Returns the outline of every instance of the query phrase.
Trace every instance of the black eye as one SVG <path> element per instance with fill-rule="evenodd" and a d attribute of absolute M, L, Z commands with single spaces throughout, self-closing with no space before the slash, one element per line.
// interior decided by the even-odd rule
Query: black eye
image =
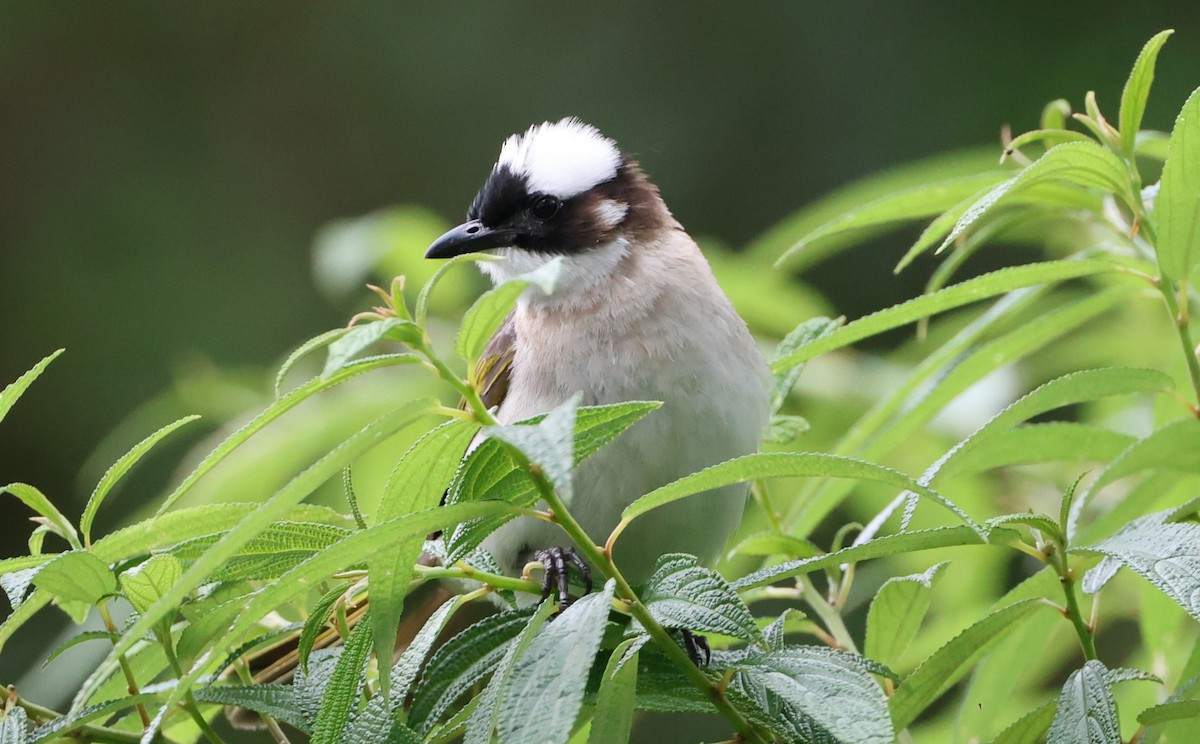
<path fill-rule="evenodd" d="M 562 204 L 560 200 L 552 196 L 544 195 L 537 198 L 532 207 L 532 213 L 537 219 L 545 221 L 554 217 L 560 209 Z"/>

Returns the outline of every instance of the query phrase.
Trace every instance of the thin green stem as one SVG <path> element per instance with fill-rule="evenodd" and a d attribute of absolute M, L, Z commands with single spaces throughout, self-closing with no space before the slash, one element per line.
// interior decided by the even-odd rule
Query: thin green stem
<path fill-rule="evenodd" d="M 836 647 L 856 653 L 857 647 L 840 614 L 816 589 L 807 576 L 801 576 L 797 581 L 804 599 L 822 621 L 829 632 L 836 641 Z"/>
<path fill-rule="evenodd" d="M 483 571 L 462 563 L 452 567 L 433 567 L 417 566 L 417 576 L 410 584 L 410 591 L 420 585 L 432 580 L 443 579 L 468 579 L 482 583 L 494 589 L 508 590 L 540 595 L 540 586 L 532 581 Z"/>
<path fill-rule="evenodd" d="M 127 683 L 127 690 L 131 696 L 140 694 L 136 678 L 125 654 L 119 654 L 117 659 Z M 119 635 L 119 630 L 113 621 L 107 607 L 107 602 L 102 602 L 96 607 L 107 630 L 111 633 Z M 136 707 L 144 729 L 148 729 L 152 723 L 148 712 L 143 704 L 138 703 Z M 114 647 L 117 641 L 113 640 Z"/>
<path fill-rule="evenodd" d="M 1059 575 L 1060 583 L 1063 589 L 1066 601 L 1064 613 L 1071 622 L 1077 633 L 1086 660 L 1094 660 L 1098 659 L 1093 629 L 1084 618 L 1075 587 L 1076 581 L 1074 573 L 1070 567 L 1066 556 L 1060 552 L 1057 557 L 1052 563 Z"/>
<path fill-rule="evenodd" d="M 1189 374 L 1197 404 L 1193 408 L 1193 413 L 1200 418 L 1200 361 L 1197 357 L 1196 346 L 1191 335 L 1187 299 L 1187 282 L 1176 283 L 1164 279 L 1159 287 L 1170 315 L 1185 357 Z M 1177 299 L 1176 292 L 1184 299 L 1182 303 Z"/>
<path fill-rule="evenodd" d="M 183 706 L 197 726 L 207 739 L 214 744 L 225 744 L 223 740 L 212 727 L 201 711 L 192 693 L 189 689 L 184 695 Z M 169 625 L 160 630 L 157 634 L 171 668 L 178 680 L 186 675 L 175 651 L 171 638 Z"/>

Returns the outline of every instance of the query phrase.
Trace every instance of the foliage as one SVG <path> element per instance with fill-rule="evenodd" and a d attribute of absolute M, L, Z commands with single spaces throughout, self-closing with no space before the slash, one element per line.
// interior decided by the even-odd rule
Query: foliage
<path fill-rule="evenodd" d="M 628 741 L 637 712 L 711 712 L 743 741 L 832 742 L 947 741 L 1048 742 L 1193 741 L 1200 732 L 1200 655 L 1193 650 L 1200 613 L 1200 363 L 1189 324 L 1200 266 L 1200 92 L 1189 97 L 1170 135 L 1140 129 L 1163 32 L 1138 56 L 1113 127 L 1089 92 L 1082 114 L 1058 100 L 1045 109 L 1040 127 L 1006 142 L 1001 165 L 984 170 L 921 165 L 836 195 L 849 210 L 802 212 L 735 261 L 714 248 L 713 261 L 739 305 L 775 291 L 783 308 L 807 291 L 800 283 L 753 280 L 769 260 L 788 267 L 833 258 L 885 230 L 932 217 L 897 269 L 943 254 L 922 296 L 853 321 L 807 319 L 778 342 L 771 450 L 705 469 L 634 500 L 604 545 L 588 539 L 568 510 L 573 466 L 655 409 L 653 401 L 581 408 L 575 400 L 532 420 L 501 427 L 460 365 L 470 366 L 521 293 L 554 283 L 556 266 L 492 289 L 468 309 L 452 344 L 437 286 L 454 282 L 463 257 L 437 270 L 413 300 L 398 279 L 374 311 L 306 343 L 282 365 L 275 400 L 202 456 L 151 516 L 94 540 L 96 515 L 125 474 L 191 417 L 155 428 L 102 476 L 76 525 L 34 486 L 16 482 L 0 488 L 37 513 L 27 555 L 0 561 L 0 582 L 14 609 L 0 627 L 2 644 L 50 603 L 80 623 L 97 616 L 105 630 L 86 629 L 49 654 L 52 660 L 94 639 L 108 644 L 107 656 L 80 685 L 69 710 L 56 713 L 10 691 L 0 741 L 24 744 L 69 736 L 92 741 L 222 741 L 211 723 L 225 704 L 258 712 L 279 740 L 284 723 L 322 742 Z M 624 527 L 664 504 L 737 481 L 752 483 L 754 502 L 723 564 L 707 568 L 688 555 L 664 555 L 647 585 L 631 587 L 620 571 Z M 529 577 L 502 576 L 478 545 L 490 530 L 519 514 L 550 519 L 602 575 L 601 588 L 558 613 L 552 599 L 490 614 L 441 639 L 448 627 L 484 596 L 540 595 Z M 279 418 L 298 414 L 385 367 L 409 382 L 370 418 L 362 406 L 334 406 L 273 441 Z M 390 643 L 418 591 L 447 580 L 473 587 L 434 610 L 394 663 Z M 291 685 L 253 683 L 248 657 L 279 641 L 298 643 L 299 672 Z M 1045 258 L 951 283 L 985 244 L 1034 244 Z M 237 460 L 260 463 L 332 429 L 343 441 L 316 448 L 289 481 L 277 485 Z M 852 346 L 915 323 L 921 337 L 886 350 L 886 365 Z M 193 503 L 194 491 L 226 470 L 235 474 L 239 502 Z M 57 355 L 57 351 L 0 393 L 0 419 Z M 712 660 L 699 667 L 684 649 L 680 631 L 710 633 Z M 305 503 L 345 471 L 348 503 L 335 508 Z M 430 396 L 420 374 L 443 383 L 466 404 L 452 409 Z M 287 380 L 323 349 L 325 361 L 309 380 L 285 393 Z M 1103 635 L 1100 621 L 1137 623 L 1141 641 Z M 779 339 L 780 320 L 747 313 L 757 333 Z M 460 454 L 481 428 L 491 437 L 458 464 Z M 416 565 L 422 550 L 442 554 L 442 566 Z M 362 488 L 363 474 L 382 463 L 387 474 Z M 353 612 L 365 592 L 372 609 Z M 380 343 L 404 348 L 370 355 Z"/>

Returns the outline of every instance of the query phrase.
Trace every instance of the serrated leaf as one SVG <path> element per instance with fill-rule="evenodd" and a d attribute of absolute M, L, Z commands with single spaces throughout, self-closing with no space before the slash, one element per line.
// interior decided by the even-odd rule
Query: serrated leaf
<path fill-rule="evenodd" d="M 309 614 L 305 621 L 297 642 L 297 651 L 300 668 L 306 667 L 315 642 L 322 632 L 328 625 L 328 620 L 333 609 L 338 600 L 345 595 L 345 589 L 339 586 L 325 593 L 309 610 Z"/>
<path fill-rule="evenodd" d="M 455 420 L 443 424 L 422 436 L 403 454 L 387 480 L 376 513 L 376 521 L 382 522 L 437 506 L 441 501 L 465 451 L 479 428 L 474 422 Z M 368 558 L 368 575 L 371 587 L 373 643 L 385 695 L 390 681 L 389 672 L 394 651 L 396 634 L 413 568 L 420 556 L 424 535 L 414 537 Z"/>
<path fill-rule="evenodd" d="M 736 458 L 700 471 L 659 488 L 639 498 L 622 512 L 622 523 L 628 523 L 652 510 L 681 499 L 719 487 L 755 479 L 778 477 L 813 477 L 844 478 L 881 483 L 913 491 L 942 505 L 973 529 L 981 530 L 968 515 L 944 497 L 898 471 L 879 465 L 851 458 L 820 453 L 758 453 Z"/>
<path fill-rule="evenodd" d="M 75 646 L 88 641 L 95 640 L 106 640 L 110 642 L 116 638 L 117 634 L 107 631 L 84 631 L 73 636 L 56 647 L 48 656 L 42 664 L 43 669 L 64 652 Z"/>
<path fill-rule="evenodd" d="M 364 674 L 372 643 L 371 625 L 368 612 L 366 618 L 356 626 L 347 639 L 324 692 L 313 728 L 312 744 L 341 744 L 343 736 L 352 714 L 356 710 L 366 682 Z"/>
<path fill-rule="evenodd" d="M 345 335 L 352 329 L 349 328 L 337 328 L 325 332 L 308 340 L 289 354 L 276 374 L 275 383 L 275 398 L 282 397 L 282 385 L 287 375 L 291 370 L 302 358 L 315 351 L 326 346 Z"/>
<path fill-rule="evenodd" d="M 602 676 L 587 744 L 628 744 L 636 706 L 636 694 L 638 671 L 638 651 L 626 658 L 626 652 L 635 643 L 634 638 L 623 642 L 614 649 Z"/>
<path fill-rule="evenodd" d="M 412 321 L 400 318 L 387 318 L 352 327 L 328 344 L 327 358 L 319 379 L 327 380 L 351 363 L 354 358 L 367 349 L 387 337 L 396 337 L 400 340 L 420 337 L 421 331 Z"/>
<path fill-rule="evenodd" d="M 1124 165 L 1115 154 L 1094 142 L 1068 142 L 1053 147 L 1014 177 L 996 186 L 966 210 L 943 241 L 939 251 L 945 248 L 1004 200 L 1025 191 L 1038 184 L 1055 181 L 1068 183 L 1087 188 L 1095 188 L 1112 193 L 1127 203 L 1135 201 Z"/>
<path fill-rule="evenodd" d="M 58 349 L 41 360 L 30 369 L 0 391 L 0 421 L 3 421 L 6 416 L 16 402 L 49 365 L 54 360 L 66 350 Z"/>
<path fill-rule="evenodd" d="M 1057 709 L 1057 702 L 1050 702 L 1042 705 L 1027 713 L 1002 731 L 991 744 L 1041 744 L 1054 719 Z"/>
<path fill-rule="evenodd" d="M 474 700 L 475 708 L 467 722 L 464 744 L 492 744 L 501 713 L 500 700 L 507 686 L 516 662 L 525 652 L 536 638 L 539 631 L 549 619 L 552 609 L 552 603 L 544 600 L 515 639 L 508 645 L 491 678 L 481 694 Z"/>
<path fill-rule="evenodd" d="M 837 742 L 860 744 L 891 744 L 896 738 L 883 691 L 871 676 L 862 658 L 845 652 L 810 646 L 794 646 L 774 650 L 736 665 L 739 673 L 775 694 L 798 714 L 812 721 Z"/>
<path fill-rule="evenodd" d="M 1135 142 L 1141 123 L 1154 76 L 1156 59 L 1161 48 L 1174 30 L 1166 30 L 1157 34 L 1148 41 L 1138 55 L 1122 93 L 1119 114 L 1119 127 L 1123 148 L 1126 153 L 1132 155 L 1135 150 Z"/>
<path fill-rule="evenodd" d="M 820 556 L 790 561 L 758 570 L 734 582 L 733 586 L 740 591 L 771 584 L 780 580 L 838 565 L 891 555 L 945 547 L 978 544 L 986 542 L 976 531 L 966 525 L 905 532 L 876 538 L 861 544 Z"/>
<path fill-rule="evenodd" d="M 38 588 L 50 593 L 59 601 L 74 601 L 94 605 L 102 598 L 117 591 L 117 582 L 109 566 L 93 554 L 86 551 L 72 551 L 60 555 L 41 569 L 33 581 Z"/>
<path fill-rule="evenodd" d="M 285 520 L 271 524 L 241 547 L 210 575 L 210 581 L 272 580 L 286 571 L 349 534 L 349 530 L 328 524 Z M 171 554 L 190 566 L 226 536 L 223 532 L 188 539 L 171 550 Z"/>
<path fill-rule="evenodd" d="M 434 644 L 452 615 L 462 604 L 461 597 L 454 597 L 443 603 L 430 617 L 410 642 L 391 671 L 391 694 L 393 701 L 393 713 L 407 697 Z"/>
<path fill-rule="evenodd" d="M 291 685 L 266 684 L 262 685 L 216 685 L 199 687 L 192 692 L 198 702 L 240 707 L 284 722 L 308 734 L 311 730 L 304 711 L 299 705 Z"/>
<path fill-rule="evenodd" d="M 895 191 L 858 205 L 822 224 L 801 238 L 777 259 L 776 265 L 781 265 L 806 248 L 819 247 L 821 243 L 842 234 L 882 227 L 934 215 L 952 207 L 963 199 L 1004 179 L 1006 172 L 994 170 L 986 172 L 946 179 L 918 185 Z"/>
<path fill-rule="evenodd" d="M 1110 537 L 1094 545 L 1074 547 L 1071 552 L 1100 554 L 1110 557 L 1141 576 L 1178 603 L 1194 618 L 1200 621 L 1200 524 L 1188 522 L 1168 522 L 1171 511 L 1163 511 L 1135 520 Z"/>
<path fill-rule="evenodd" d="M 941 562 L 922 573 L 892 578 L 885 582 L 872 600 L 868 611 L 864 650 L 867 656 L 889 666 L 894 666 L 915 636 L 930 606 L 933 582 L 937 575 L 948 564 Z"/>
<path fill-rule="evenodd" d="M 506 425 L 489 427 L 485 430 L 488 436 L 505 442 L 521 452 L 530 462 L 541 469 L 565 503 L 570 504 L 572 499 L 572 471 L 574 464 L 574 437 L 577 408 L 583 394 L 577 393 L 551 411 L 539 423 L 532 425 Z"/>
<path fill-rule="evenodd" d="M 962 677 L 976 660 L 1006 631 L 1027 618 L 1034 610 L 1045 606 L 1035 598 L 1008 605 L 980 619 L 938 649 L 905 678 L 889 702 L 889 707 L 897 729 L 907 728 L 916 718 Z"/>
<path fill-rule="evenodd" d="M 170 554 L 159 554 L 124 572 L 118 578 L 124 595 L 137 612 L 143 612 L 164 595 L 182 574 L 182 568 L 178 560 Z"/>
<path fill-rule="evenodd" d="M 90 545 L 91 528 L 96 514 L 104 500 L 115 485 L 125 475 L 161 440 L 179 428 L 201 417 L 191 414 L 159 429 L 138 443 L 114 463 L 103 475 L 90 496 L 80 519 L 80 528 L 86 544 Z"/>
<path fill-rule="evenodd" d="M 23 708 L 15 707 L 6 712 L 0 723 L 0 744 L 30 744 L 33 740 L 31 735 L 32 727 Z"/>
<path fill-rule="evenodd" d="M 18 609 L 25 599 L 34 578 L 41 569 L 41 565 L 9 572 L 0 575 L 0 586 L 6 594 L 10 604 L 14 610 Z"/>
<path fill-rule="evenodd" d="M 832 319 L 823 317 L 815 317 L 802 322 L 794 329 L 778 344 L 771 360 L 789 356 L 793 351 L 827 335 L 845 323 L 843 318 Z M 771 409 L 773 413 L 778 412 L 783 405 L 803 370 L 803 364 L 798 364 L 775 373 L 775 383 L 772 398 Z"/>
<path fill-rule="evenodd" d="M 155 514 L 162 515 L 206 474 L 234 450 L 270 423 L 312 396 L 336 386 L 358 375 L 381 368 L 403 364 L 419 363 L 422 358 L 414 354 L 394 354 L 362 359 L 348 364 L 327 378 L 316 378 L 300 386 L 277 400 L 214 448 L 184 479 L 166 498 Z"/>
<path fill-rule="evenodd" d="M 1138 715 L 1138 722 L 1146 726 L 1154 725 L 1171 721 L 1192 718 L 1200 718 L 1200 700 L 1182 700 L 1160 704 L 1146 709 Z"/>
<path fill-rule="evenodd" d="M 1200 88 L 1190 95 L 1179 114 L 1170 138 L 1167 157 L 1162 173 L 1160 190 L 1155 203 L 1153 219 L 1157 232 L 1157 252 L 1159 264 L 1164 275 L 1172 280 L 1185 280 L 1200 260 Z"/>
<path fill-rule="evenodd" d="M 772 371 L 779 372 L 819 355 L 926 317 L 1025 287 L 1055 283 L 1081 277 L 1118 271 L 1115 265 L 1099 260 L 1070 260 L 1037 263 L 1001 269 L 913 299 L 863 317 L 796 349 L 791 353 L 774 361 L 771 365 Z"/>
<path fill-rule="evenodd" d="M 1190 417 L 1168 423 L 1144 438 L 1134 442 L 1112 460 L 1085 492 L 1073 500 L 1068 513 L 1068 531 L 1071 536 L 1075 534 L 1085 506 L 1106 486 L 1122 478 L 1151 469 L 1163 469 L 1188 473 L 1200 473 L 1200 421 Z"/>
<path fill-rule="evenodd" d="M 1031 513 L 1015 513 L 999 516 L 987 521 L 988 529 L 1016 525 L 1025 525 L 1041 532 L 1060 544 L 1064 541 L 1058 523 L 1046 515 Z"/>
<path fill-rule="evenodd" d="M 56 532 L 70 543 L 72 547 L 77 548 L 81 547 L 76 530 L 70 522 L 49 500 L 41 491 L 34 487 L 23 483 L 11 483 L 0 488 L 0 495 L 7 493 L 13 495 L 52 524 Z"/>
<path fill-rule="evenodd" d="M 531 287 L 537 287 L 545 296 L 550 294 L 558 280 L 563 261 L 561 257 L 556 257 L 532 271 L 513 278 L 483 294 L 465 313 L 456 341 L 456 350 L 461 358 L 472 361 L 479 357 L 492 337 L 499 328 L 521 295 Z"/>
<path fill-rule="evenodd" d="M 1114 458 L 1134 441 L 1135 437 L 1082 422 L 1047 422 L 1022 425 L 990 435 L 987 447 L 973 447 L 954 460 L 952 465 L 943 469 L 941 477 L 946 478 L 956 474 L 981 472 L 1002 467 L 1062 461 L 1088 460 L 1105 462 Z"/>
<path fill-rule="evenodd" d="M 1058 700 L 1057 711 L 1048 735 L 1048 744 L 1122 744 L 1116 706 L 1104 666 L 1100 661 L 1090 660 L 1080 669 L 1071 674 L 1064 686 Z"/>
<path fill-rule="evenodd" d="M 590 670 L 603 637 L 615 588 L 615 581 L 609 579 L 601 591 L 583 597 L 540 628 L 525 652 L 516 658 L 506 684 L 498 697 L 497 729 L 501 741 L 560 743 L 566 742 L 580 710 Z"/>
<path fill-rule="evenodd" d="M 716 571 L 700 566 L 697 557 L 684 554 L 666 554 L 659 558 L 641 596 L 642 602 L 650 613 L 663 627 L 703 633 L 716 633 L 746 640 L 758 640 L 762 635 L 749 610 L 730 584 Z M 628 629 L 630 633 L 638 631 L 641 627 L 635 620 Z"/>
<path fill-rule="evenodd" d="M 33 731 L 28 740 L 37 744 L 48 741 L 54 741 L 70 734 L 93 720 L 106 718 L 119 711 L 156 702 L 157 695 L 151 694 L 130 695 L 96 704 L 67 714 L 44 723 Z"/>
<path fill-rule="evenodd" d="M 424 731 L 429 731 L 454 702 L 495 669 L 510 644 L 527 625 L 535 610 L 528 608 L 490 616 L 474 624 L 453 637 L 434 653 L 416 690 L 409 714 L 409 723 Z"/>

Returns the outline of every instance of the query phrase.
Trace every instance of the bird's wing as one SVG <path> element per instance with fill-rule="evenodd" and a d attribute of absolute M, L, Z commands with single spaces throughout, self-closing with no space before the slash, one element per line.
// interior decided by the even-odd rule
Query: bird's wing
<path fill-rule="evenodd" d="M 515 356 L 515 345 L 516 337 L 513 313 L 510 313 L 488 343 L 476 364 L 473 377 L 485 407 L 490 409 L 500 405 L 506 397 L 511 380 L 512 367 Z M 467 408 L 465 400 L 460 402 L 460 408 Z"/>

